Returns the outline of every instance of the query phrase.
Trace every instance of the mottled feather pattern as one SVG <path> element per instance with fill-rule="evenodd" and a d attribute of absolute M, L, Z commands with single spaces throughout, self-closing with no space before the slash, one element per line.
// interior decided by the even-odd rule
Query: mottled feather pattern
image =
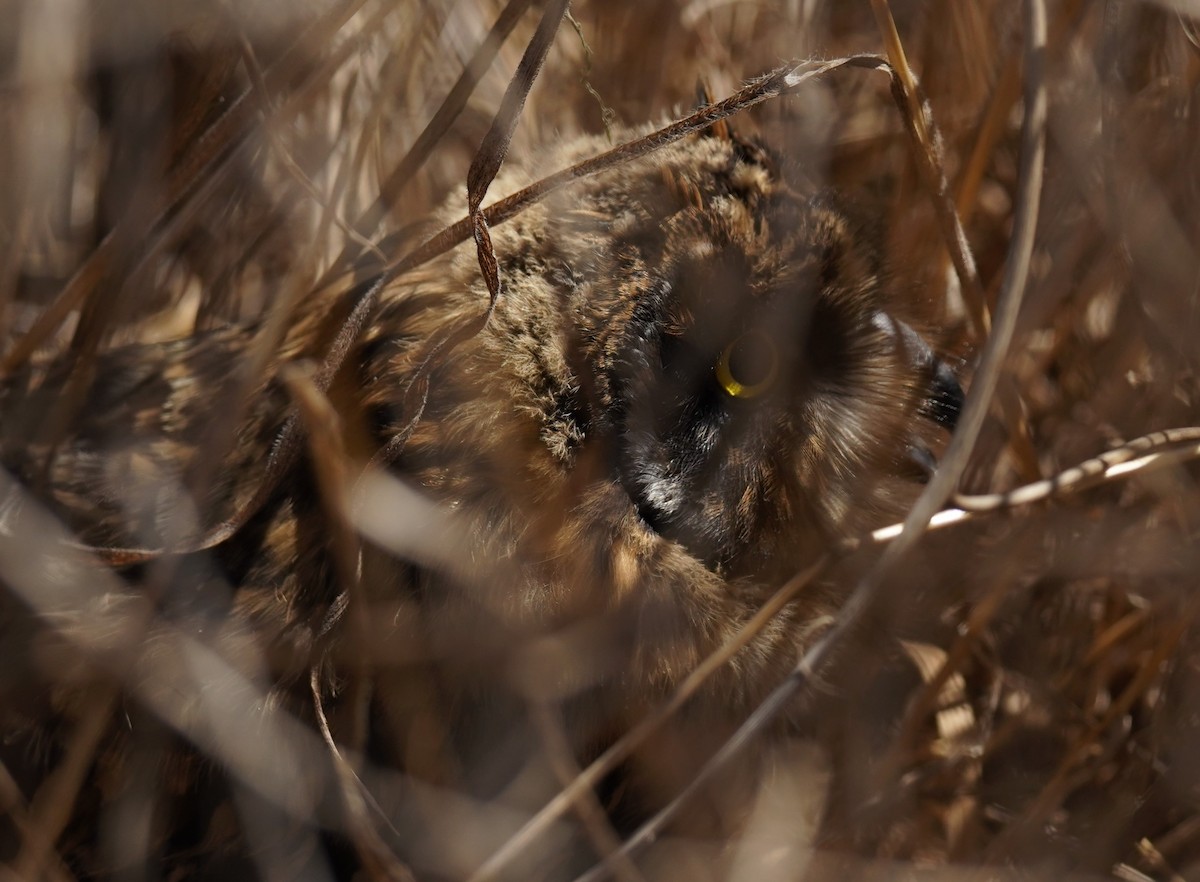
<path fill-rule="evenodd" d="M 454 562 L 399 556 L 368 543 L 358 567 L 374 620 L 402 654 L 432 662 L 380 669 L 370 753 L 412 774 L 472 791 L 486 766 L 464 730 L 503 695 L 522 702 L 520 672 L 543 637 L 554 635 L 556 658 L 572 658 L 543 687 L 568 703 L 576 745 L 586 754 L 638 718 L 742 626 L 783 581 L 834 543 L 900 512 L 917 490 L 907 455 L 930 442 L 935 427 L 919 414 L 933 387 L 935 358 L 904 343 L 872 244 L 833 200 L 757 145 L 707 134 L 669 147 L 557 193 L 492 230 L 504 290 L 482 331 L 434 353 L 450 331 L 482 321 L 489 303 L 473 246 L 465 245 L 391 283 L 329 392 L 346 448 L 359 468 L 391 451 L 381 466 L 436 505 L 461 553 Z M 170 343 L 121 348 L 99 356 L 88 406 L 53 450 L 22 422 L 65 379 L 55 367 L 4 391 L 4 458 L 88 543 L 166 545 L 181 535 L 179 506 L 193 530 L 231 517 L 249 499 L 292 404 L 278 378 L 252 389 L 241 425 L 201 496 L 189 497 L 189 468 L 203 456 L 209 408 L 231 387 L 260 330 L 228 328 Z M 327 518 L 304 456 L 257 513 L 184 580 L 191 605 L 220 582 L 233 590 L 226 613 L 263 646 L 282 700 L 304 718 L 312 717 L 307 674 L 326 652 L 325 701 L 336 710 L 358 646 L 349 641 Z M 746 714 L 787 671 L 836 599 L 830 585 L 803 592 L 709 683 L 692 712 L 724 726 Z M 321 354 L 329 300 L 305 303 L 281 347 L 280 363 Z M 741 401 L 713 379 L 723 358 L 750 379 L 770 368 L 766 391 Z M 599 142 L 585 138 L 550 159 L 555 166 L 597 151 Z M 532 169 L 503 173 L 494 191 L 512 191 L 530 180 Z M 458 732 L 433 749 L 420 732 Z M 424 381 L 427 393 L 417 414 L 411 389 Z M 47 455 L 52 463 L 43 485 L 38 474 Z"/>

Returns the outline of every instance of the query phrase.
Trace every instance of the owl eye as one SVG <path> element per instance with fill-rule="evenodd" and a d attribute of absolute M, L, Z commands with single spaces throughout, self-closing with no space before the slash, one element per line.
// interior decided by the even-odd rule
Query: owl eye
<path fill-rule="evenodd" d="M 779 359 L 774 343 L 764 332 L 753 330 L 742 334 L 725 347 L 715 367 L 715 373 L 718 384 L 730 397 L 746 399 L 758 397 L 770 389 L 778 375 Z"/>

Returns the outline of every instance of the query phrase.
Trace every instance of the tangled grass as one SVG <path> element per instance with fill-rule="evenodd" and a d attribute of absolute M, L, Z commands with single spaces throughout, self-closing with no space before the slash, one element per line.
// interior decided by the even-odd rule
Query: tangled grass
<path fill-rule="evenodd" d="M 620 833 L 574 803 L 654 726 L 628 733 L 607 761 L 581 772 L 563 751 L 564 798 L 519 821 L 517 839 L 469 846 L 429 874 L 398 851 L 369 791 L 371 776 L 290 719 L 250 732 L 236 718 L 263 696 L 222 693 L 220 701 L 195 702 L 191 694 L 221 682 L 221 664 L 179 636 L 164 651 L 192 658 L 191 680 L 131 684 L 129 650 L 154 614 L 151 579 L 127 585 L 71 545 L 68 526 L 45 518 L 34 535 L 0 527 L 0 577 L 5 585 L 0 716 L 8 733 L 51 724 L 26 716 L 25 678 L 35 670 L 104 669 L 83 697 L 62 701 L 45 778 L 21 772 L 30 744 L 8 738 L 0 753 L 1 847 L 11 878 L 72 878 L 66 845 L 78 816 L 105 810 L 87 794 L 106 773 L 102 734 L 134 702 L 257 787 L 260 799 L 293 800 L 320 825 L 329 807 L 289 786 L 287 763 L 327 749 L 338 757 L 339 822 L 366 878 L 493 878 L 565 815 L 578 810 L 607 862 L 594 872 L 637 878 L 1047 878 L 1180 880 L 1200 876 L 1200 651 L 1195 634 L 1200 513 L 1196 470 L 1200 347 L 1200 6 L 1184 0 L 1049 3 L 1043 41 L 1034 40 L 1037 2 L 713 2 L 575 3 L 564 22 L 529 1 L 311 0 L 288 9 L 269 3 L 85 4 L 49 0 L 15 4 L 0 43 L 0 119 L 0 370 L 14 378 L 66 357 L 75 377 L 38 418 L 66 431 L 98 354 L 126 342 L 165 340 L 248 320 L 283 327 L 311 298 L 427 260 L 429 251 L 471 236 L 470 221 L 443 233 L 437 208 L 456 192 L 474 210 L 504 155 L 533 163 L 560 137 L 666 124 L 774 69 L 779 92 L 720 123 L 773 144 L 818 182 L 846 194 L 883 228 L 891 296 L 966 378 L 977 424 L 958 439 L 900 539 L 885 530 L 806 577 L 837 577 L 852 596 L 838 621 L 771 700 L 783 703 L 815 691 L 836 697 L 818 727 L 834 747 L 831 777 L 803 749 L 780 758 L 738 841 L 699 844 L 671 839 L 668 816 Z M 115 810 L 99 822 L 121 856 L 145 841 L 148 818 Z M 792 58 L 838 59 L 870 55 L 888 59 L 842 65 L 798 82 Z M 48 595 L 31 559 L 54 558 L 76 590 Z M 263 843 L 258 865 L 264 877 L 290 878 L 289 854 Z M 744 749 L 764 723 L 752 718 L 727 750 Z M 542 45 L 545 66 L 521 70 L 522 53 Z M 1 514 L 24 492 L 5 476 Z M 248 371 L 273 371 L 270 353 L 259 353 Z M 169 769 L 146 774 L 169 789 Z M 144 865 L 128 878 L 158 877 Z"/>

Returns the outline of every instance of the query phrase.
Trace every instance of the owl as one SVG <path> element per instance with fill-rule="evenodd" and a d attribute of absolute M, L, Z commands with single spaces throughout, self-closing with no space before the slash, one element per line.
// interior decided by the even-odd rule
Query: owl
<path fill-rule="evenodd" d="M 151 600 L 155 623 L 193 637 L 217 632 L 256 659 L 244 669 L 275 711 L 350 746 L 385 817 L 389 846 L 414 867 L 446 879 L 469 875 L 505 826 L 481 806 L 533 810 L 557 789 L 536 722 L 550 708 L 573 761 L 585 763 L 662 701 L 707 656 L 726 643 L 789 577 L 843 540 L 901 515 L 934 461 L 930 451 L 953 425 L 962 394 L 951 370 L 904 320 L 869 226 L 778 155 L 723 128 L 690 138 L 571 185 L 491 230 L 502 289 L 492 309 L 473 245 L 467 243 L 391 282 L 330 383 L 320 424 L 303 416 L 304 450 L 263 493 L 263 474 L 296 407 L 296 365 L 323 358 L 330 328 L 353 307 L 352 293 L 333 285 L 302 304 L 259 375 L 245 371 L 269 337 L 260 325 L 209 330 L 170 343 L 129 345 L 99 355 L 83 382 L 82 405 L 64 423 L 46 418 L 79 367 L 62 361 L 7 379 L 1 398 L 3 462 L 24 484 L 13 498 L 45 506 L 89 548 L 158 547 L 173 553 L 114 570 L 117 581 Z M 265 816 L 303 830 L 304 848 L 282 848 L 300 864 L 350 874 L 353 836 L 320 812 L 302 822 L 229 771 L 230 762 L 184 722 L 199 697 L 176 695 L 182 710 L 168 720 L 127 680 L 61 846 L 66 865 L 83 878 L 115 873 L 128 858 L 110 820 L 143 792 L 145 860 L 176 874 L 254 873 Z M 785 675 L 837 603 L 837 586 L 816 585 L 803 591 L 706 683 L 659 745 L 704 743 L 742 720 Z M 30 792 L 59 758 L 69 728 L 29 722 L 75 719 L 90 675 L 30 650 L 33 695 L 6 677 L 6 760 Z M 597 795 L 618 829 L 650 811 L 696 767 L 685 751 L 642 756 Z M 136 672 L 173 664 L 148 628 Z M 55 632 L 6 599 L 7 629 Z M 563 165 L 602 149 L 586 138 L 562 148 L 546 162 Z M 532 168 L 503 172 L 492 192 L 513 192 L 534 178 Z M 237 526 L 209 549 L 187 542 L 222 522 Z M 264 738 L 264 727 L 244 718 L 238 738 Z M 342 479 L 332 492 L 320 471 L 333 463 Z M 229 411 L 235 426 L 225 438 L 214 424 Z"/>

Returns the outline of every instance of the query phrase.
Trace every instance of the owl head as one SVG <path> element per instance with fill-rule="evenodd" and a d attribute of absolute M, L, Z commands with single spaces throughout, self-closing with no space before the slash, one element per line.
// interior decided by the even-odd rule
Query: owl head
<path fill-rule="evenodd" d="M 958 383 L 920 337 L 892 314 L 877 242 L 829 195 L 807 184 L 762 148 L 731 137 L 704 136 L 670 147 L 586 186 L 562 212 L 575 253 L 566 256 L 583 273 L 573 298 L 597 419 L 609 441 L 612 471 L 648 529 L 682 546 L 711 569 L 729 578 L 786 569 L 842 536 L 899 513 L 913 493 L 921 464 L 931 463 L 926 436 L 934 423 L 951 426 L 962 398 Z"/>

